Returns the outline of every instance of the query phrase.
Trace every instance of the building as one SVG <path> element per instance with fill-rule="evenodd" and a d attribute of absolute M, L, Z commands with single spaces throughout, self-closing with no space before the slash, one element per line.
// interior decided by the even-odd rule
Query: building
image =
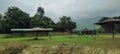
<path fill-rule="evenodd" d="M 120 26 L 119 27 L 120 23 L 120 19 L 110 19 L 108 20 L 107 20 L 100 22 L 94 24 L 98 25 L 102 25 L 100 26 L 104 27 L 104 28 L 106 32 L 111 32 L 113 36 L 113 40 L 114 38 L 115 31 L 118 31 L 116 30 L 120 31 L 120 29 L 118 29 Z M 118 27 L 118 28 L 117 29 L 117 27 Z"/>
<path fill-rule="evenodd" d="M 11 32 L 14 33 L 20 33 L 22 37 L 24 34 L 25 33 L 30 33 L 31 32 L 36 34 L 35 40 L 36 39 L 37 41 L 39 34 L 40 33 L 44 32 L 45 33 L 50 37 L 52 36 L 48 34 L 50 33 L 48 32 L 50 32 L 54 29 L 50 28 L 44 28 L 34 27 L 36 28 L 26 29 L 11 29 Z"/>

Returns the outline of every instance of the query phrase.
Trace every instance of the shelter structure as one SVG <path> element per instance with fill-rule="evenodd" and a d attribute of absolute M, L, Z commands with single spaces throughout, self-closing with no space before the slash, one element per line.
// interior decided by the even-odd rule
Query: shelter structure
<path fill-rule="evenodd" d="M 27 32 L 34 32 L 36 34 L 36 38 L 35 38 L 37 41 L 39 34 L 39 33 L 44 32 L 49 36 L 50 39 L 51 37 L 51 35 L 49 35 L 49 31 L 50 32 L 54 29 L 50 28 L 44 28 L 34 27 L 36 28 L 26 29 L 11 29 L 11 32 L 14 33 L 21 33 L 21 35 L 22 37 L 24 33 Z"/>
<path fill-rule="evenodd" d="M 114 33 L 115 35 L 115 26 L 119 24 L 120 24 L 120 19 L 108 19 L 110 20 L 106 20 L 101 22 L 95 23 L 96 25 L 100 25 L 107 29 L 107 28 L 111 28 L 108 30 L 112 30 L 112 35 L 114 40 L 115 36 Z"/>
<path fill-rule="evenodd" d="M 96 30 L 83 30 L 82 29 L 81 34 L 86 35 L 95 35 L 97 33 Z"/>

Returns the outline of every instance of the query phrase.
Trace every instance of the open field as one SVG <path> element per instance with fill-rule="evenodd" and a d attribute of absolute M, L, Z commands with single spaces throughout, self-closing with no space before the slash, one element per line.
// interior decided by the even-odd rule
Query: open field
<path fill-rule="evenodd" d="M 33 37 L 16 37 L 16 38 L 4 38 L 4 36 L 6 36 L 5 34 L 0 34 L 0 52 L 1 52 L 3 53 L 6 54 L 5 52 L 12 52 L 12 53 L 16 53 L 16 54 L 21 52 L 22 54 L 30 54 L 30 53 L 32 54 L 31 52 L 33 51 L 33 54 L 38 54 L 41 53 L 41 54 L 50 54 L 51 53 L 51 54 L 60 54 L 61 52 L 62 54 L 69 54 L 71 52 L 71 54 L 76 54 L 77 53 L 77 54 L 87 54 L 88 51 L 88 54 L 96 54 L 97 53 L 97 54 L 106 54 L 107 53 L 107 54 L 119 54 L 120 53 L 120 39 L 118 39 L 119 38 L 119 34 L 116 35 L 117 39 L 112 39 L 112 37 L 111 34 L 99 34 L 99 35 L 96 35 L 92 37 L 92 36 L 89 35 L 81 35 L 81 36 L 78 36 L 78 35 L 61 35 L 61 36 L 52 36 L 52 38 L 50 38 L 48 36 L 41 36 L 39 37 L 40 40 L 33 40 L 34 36 Z M 14 47 L 16 50 L 19 50 L 15 52 L 9 51 L 10 50 L 13 49 L 13 51 L 14 51 Z M 42 52 L 39 52 L 39 51 L 42 51 Z M 36 53 L 35 51 L 37 51 Z M 37 53 L 38 51 L 39 53 Z M 47 53 L 44 53 L 47 52 Z M 55 53 L 58 52 L 58 53 Z M 17 48 L 19 48 L 17 49 Z M 26 48 L 24 49 L 24 48 Z M 88 50 L 86 51 L 86 50 Z M 20 51 L 18 52 L 18 51 Z M 63 52 L 65 52 L 63 53 Z M 34 49 L 34 50 L 33 50 Z M 81 51 L 82 50 L 82 51 Z M 81 52 L 80 51 L 81 51 Z M 85 53 L 86 52 L 86 53 Z M 99 52 L 99 53 L 98 53 Z"/>

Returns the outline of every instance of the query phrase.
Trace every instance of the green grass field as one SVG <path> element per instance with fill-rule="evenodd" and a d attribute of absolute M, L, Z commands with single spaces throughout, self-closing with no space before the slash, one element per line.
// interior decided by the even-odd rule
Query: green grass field
<path fill-rule="evenodd" d="M 64 54 L 69 51 L 69 53 L 72 52 L 72 54 L 86 54 L 84 53 L 88 52 L 88 54 L 105 54 L 107 53 L 110 54 L 108 53 L 113 54 L 119 54 L 120 52 L 120 38 L 119 40 L 120 36 L 119 36 L 120 34 L 116 34 L 116 39 L 112 39 L 112 38 L 111 34 L 102 34 L 94 35 L 93 37 L 90 35 L 80 35 L 82 36 L 76 35 L 66 35 L 52 36 L 52 38 L 50 38 L 47 36 L 39 36 L 39 40 L 34 40 L 34 37 L 36 36 L 26 37 L 28 36 L 22 37 L 17 37 L 20 35 L 14 35 L 14 37 L 10 38 L 11 37 L 7 34 L 0 34 L 0 53 L 1 54 L 1 53 L 4 54 L 14 53 L 19 54 L 17 53 L 28 54 L 32 53 L 37 54 L 35 53 L 40 54 L 45 54 L 45 52 L 47 51 L 47 53 L 46 54 L 52 54 L 53 53 L 48 53 L 50 52 L 51 52 L 51 51 L 55 53 L 55 52 L 59 53 L 60 52 L 64 53 Z M 9 38 L 7 37 L 6 39 L 6 36 L 9 36 Z M 62 46 L 61 44 L 66 44 Z M 72 49 L 74 50 L 69 50 Z M 11 36 L 13 36 L 12 34 Z M 22 53 L 23 52 L 25 53 Z"/>
<path fill-rule="evenodd" d="M 75 45 L 76 44 L 82 46 L 87 46 L 96 47 L 111 48 L 120 48 L 120 39 L 115 40 L 117 39 L 110 39 L 112 38 L 111 34 L 106 34 L 96 35 L 93 37 L 89 35 L 84 35 L 80 36 L 76 35 L 66 35 L 56 36 L 52 36 L 52 38 L 50 38 L 47 36 L 39 36 L 39 39 L 41 40 L 32 40 L 34 39 L 34 35 L 33 37 L 21 37 L 9 38 L 5 38 L 3 37 L 7 35 L 5 34 L 0 34 L 0 42 L 1 44 L 0 45 L 3 45 L 7 43 L 9 46 L 8 42 L 11 43 L 15 44 L 16 43 L 32 44 L 36 44 L 47 45 L 53 45 L 61 43 L 68 43 L 70 45 Z M 118 39 L 119 37 L 119 35 L 115 35 L 117 36 Z"/>

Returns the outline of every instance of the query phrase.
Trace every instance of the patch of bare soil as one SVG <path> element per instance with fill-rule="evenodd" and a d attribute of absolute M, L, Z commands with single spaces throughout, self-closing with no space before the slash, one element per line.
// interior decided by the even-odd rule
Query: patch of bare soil
<path fill-rule="evenodd" d="M 47 40 L 49 39 L 41 38 L 36 38 L 32 39 L 29 39 L 25 41 L 29 41 L 38 40 L 36 41 L 41 40 Z"/>
<path fill-rule="evenodd" d="M 47 46 L 43 45 L 39 45 L 35 44 L 37 45 L 32 45 L 28 46 L 24 45 L 12 47 L 10 47 L 6 49 L 1 52 L 0 53 L 1 54 L 120 54 L 120 49 L 107 49 L 103 48 L 105 49 L 101 48 L 95 48 L 86 46 L 82 47 L 84 46 L 75 45 L 71 45 L 62 43 L 63 44 L 51 45 L 52 46 L 48 45 L 50 46 L 46 45 Z"/>
<path fill-rule="evenodd" d="M 64 44 L 60 44 L 58 45 L 50 46 L 36 45 L 32 45 L 27 48 L 23 50 L 22 54 L 120 54 L 120 49 L 108 49 L 98 48 L 94 48 L 86 46 L 83 47 L 79 46 L 75 45 L 77 46 L 69 46 Z"/>
<path fill-rule="evenodd" d="M 9 47 L 0 52 L 0 54 L 21 54 L 21 53 L 23 50 L 24 49 L 28 46 L 26 45 L 18 45 L 20 46 L 15 46 Z"/>

